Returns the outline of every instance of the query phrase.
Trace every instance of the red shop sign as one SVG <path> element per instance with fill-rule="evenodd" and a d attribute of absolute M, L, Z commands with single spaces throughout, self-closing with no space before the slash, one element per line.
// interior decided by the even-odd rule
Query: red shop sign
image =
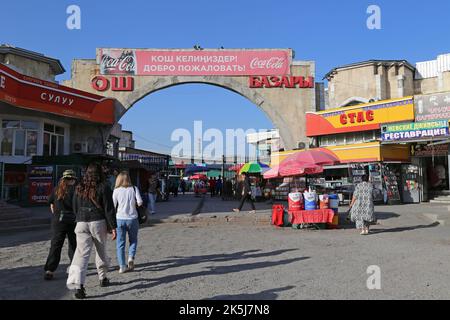
<path fill-rule="evenodd" d="M 134 77 L 115 76 L 108 79 L 107 77 L 98 75 L 93 78 L 91 82 L 92 89 L 103 92 L 109 89 L 113 91 L 134 91 Z"/>
<path fill-rule="evenodd" d="M 370 122 L 374 120 L 374 114 L 373 110 L 366 110 L 368 111 L 363 111 L 344 114 L 340 114 L 340 124 L 345 125 L 349 123 L 359 123 Z"/>
<path fill-rule="evenodd" d="M 110 124 L 114 123 L 114 100 L 90 93 L 64 86 L 51 82 L 27 76 L 19 73 L 0 63 L 0 100 L 17 107 L 29 109 L 56 114 L 62 116 L 76 118 L 94 122 Z"/>
<path fill-rule="evenodd" d="M 252 88 L 314 88 L 314 77 L 310 76 L 306 78 L 302 76 L 249 76 L 249 87 Z"/>

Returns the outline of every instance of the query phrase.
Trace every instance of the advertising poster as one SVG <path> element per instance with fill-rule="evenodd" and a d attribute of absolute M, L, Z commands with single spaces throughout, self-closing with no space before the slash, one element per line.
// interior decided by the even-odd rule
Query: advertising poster
<path fill-rule="evenodd" d="M 393 141 L 404 140 L 419 139 L 423 138 L 427 139 L 431 139 L 437 137 L 447 137 L 449 134 L 449 130 L 448 121 L 442 120 L 438 120 L 434 121 L 414 122 L 406 123 L 402 123 L 386 125 L 382 125 L 382 141 Z"/>
<path fill-rule="evenodd" d="M 30 166 L 28 170 L 29 192 L 29 204 L 46 204 L 52 191 L 53 187 L 53 166 Z"/>
<path fill-rule="evenodd" d="M 415 110 L 415 121 L 426 121 L 442 119 L 450 119 L 450 93 L 440 93 L 442 94 L 420 95 L 416 96 L 414 100 Z"/>
<path fill-rule="evenodd" d="M 99 49 L 98 62 L 100 65 L 100 71 L 102 75 L 126 75 L 135 76 L 158 75 L 189 75 L 194 76 L 217 75 L 227 75 L 231 76 L 246 75 L 285 75 L 290 74 L 291 54 L 291 50 L 154 50 L 132 49 Z"/>

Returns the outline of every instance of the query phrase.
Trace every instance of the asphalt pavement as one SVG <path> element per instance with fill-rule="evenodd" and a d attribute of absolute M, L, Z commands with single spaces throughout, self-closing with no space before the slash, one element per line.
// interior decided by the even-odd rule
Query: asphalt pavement
<path fill-rule="evenodd" d="M 426 214 L 445 213 L 448 207 L 419 204 L 412 205 L 376 207 L 379 221 L 369 236 L 362 236 L 349 224 L 338 230 L 295 230 L 291 228 L 276 228 L 267 223 L 252 224 L 226 223 L 222 220 L 206 224 L 202 220 L 176 223 L 155 223 L 140 230 L 135 272 L 118 274 L 114 242 L 108 241 L 108 251 L 113 263 L 110 274 L 112 286 L 105 288 L 99 288 L 92 255 L 86 286 L 88 299 L 316 299 L 450 299 L 450 274 L 447 269 L 450 264 L 450 229 L 430 219 Z M 49 247 L 50 230 L 0 235 L 0 299 L 72 299 L 72 293 L 65 288 L 66 275 L 65 271 L 69 261 L 64 247 L 61 264 L 53 281 L 43 281 L 43 267 Z M 165 203 L 158 203 L 158 212 L 155 216 L 190 216 L 201 199 L 186 195 Z M 233 216 L 230 210 L 238 203 L 206 197 L 199 215 Z M 380 289 L 369 289 L 367 283 L 373 275 L 373 270 L 379 270 Z M 259 215 L 270 214 L 270 204 L 257 204 Z"/>

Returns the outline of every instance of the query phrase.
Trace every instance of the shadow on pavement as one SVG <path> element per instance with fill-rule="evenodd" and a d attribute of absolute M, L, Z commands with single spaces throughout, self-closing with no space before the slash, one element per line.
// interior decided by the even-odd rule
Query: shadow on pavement
<path fill-rule="evenodd" d="M 375 211 L 375 213 L 378 221 L 379 220 L 387 220 L 392 218 L 396 218 L 400 217 L 400 215 L 392 212 L 381 212 Z"/>
<path fill-rule="evenodd" d="M 49 281 L 44 280 L 44 271 L 43 266 L 22 267 L 11 269 L 4 269 L 0 270 L 0 300 L 54 300 L 61 299 L 70 292 L 66 287 L 67 274 L 64 272 L 68 266 L 67 264 L 60 264 L 53 280 Z"/>
<path fill-rule="evenodd" d="M 297 251 L 299 249 L 285 249 L 283 250 L 278 250 L 270 252 L 259 252 L 262 250 L 250 250 L 238 252 L 230 254 L 215 254 L 211 255 L 195 256 L 179 257 L 177 256 L 171 257 L 167 260 L 156 262 L 152 262 L 144 264 L 140 264 L 136 266 L 136 271 L 162 271 L 167 269 L 202 263 L 207 262 L 224 262 L 234 260 L 238 260 L 245 259 L 266 257 L 278 255 L 289 252 L 293 251 Z"/>
<path fill-rule="evenodd" d="M 427 225 L 420 225 L 404 227 L 400 227 L 387 229 L 371 229 L 371 233 L 369 234 L 388 233 L 393 233 L 398 232 L 411 231 L 420 229 L 424 229 L 436 227 L 440 225 L 438 222 L 434 222 L 434 223 Z"/>
<path fill-rule="evenodd" d="M 205 299 L 203 300 L 275 300 L 279 297 L 277 293 L 284 291 L 287 291 L 295 288 L 295 286 L 286 286 L 284 287 L 266 290 L 256 293 L 247 294 L 227 295 L 223 295 L 215 296 L 211 298 Z"/>
<path fill-rule="evenodd" d="M 309 259 L 311 257 L 298 257 L 296 258 L 287 259 L 276 261 L 267 261 L 235 265 L 225 266 L 211 266 L 204 268 L 208 270 L 194 272 L 174 274 L 165 276 L 158 278 L 137 279 L 126 282 L 122 282 L 121 285 L 129 285 L 135 283 L 139 283 L 131 287 L 94 296 L 89 296 L 89 298 L 102 298 L 118 294 L 135 290 L 146 290 L 150 288 L 179 281 L 205 276 L 221 275 L 235 273 L 264 268 L 272 268 Z"/>
<path fill-rule="evenodd" d="M 50 241 L 52 234 L 51 230 L 51 226 L 49 224 L 48 229 L 33 231 L 23 231 L 15 233 L 10 233 L 0 234 L 0 248 L 13 247 L 25 244 L 28 244 L 36 242 L 46 241 Z"/>

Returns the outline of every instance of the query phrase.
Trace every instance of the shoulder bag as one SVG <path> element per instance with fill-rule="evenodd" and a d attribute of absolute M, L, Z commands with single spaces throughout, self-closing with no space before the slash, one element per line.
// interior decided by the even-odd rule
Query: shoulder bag
<path fill-rule="evenodd" d="M 148 219 L 147 210 L 148 209 L 143 206 L 144 205 L 138 206 L 137 201 L 137 189 L 135 185 L 134 187 L 136 204 L 136 209 L 138 214 L 138 218 L 139 224 L 144 224 Z"/>

